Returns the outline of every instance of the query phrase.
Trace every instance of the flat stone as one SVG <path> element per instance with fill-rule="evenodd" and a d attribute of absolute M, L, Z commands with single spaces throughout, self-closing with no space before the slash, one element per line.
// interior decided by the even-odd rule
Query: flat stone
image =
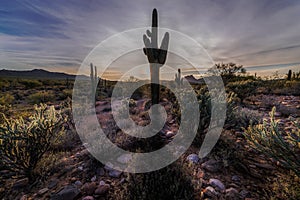
<path fill-rule="evenodd" d="M 239 191 L 238 193 L 237 189 L 231 187 L 231 188 L 225 190 L 225 198 L 228 199 L 236 200 L 239 199 Z"/>
<path fill-rule="evenodd" d="M 116 170 L 113 170 L 109 171 L 109 176 L 112 177 L 116 178 L 121 177 L 119 176 L 123 173 L 120 171 Z"/>
<path fill-rule="evenodd" d="M 187 160 L 191 162 L 196 164 L 197 163 L 198 163 L 200 159 L 198 155 L 196 154 L 190 154 L 187 158 Z"/>
<path fill-rule="evenodd" d="M 92 196 L 86 196 L 81 199 L 83 200 L 94 200 L 94 197 Z"/>
<path fill-rule="evenodd" d="M 75 186 L 69 185 L 67 186 L 66 186 L 56 194 L 52 195 L 51 200 L 73 200 L 77 198 L 80 194 L 80 192 Z"/>
<path fill-rule="evenodd" d="M 108 161 L 104 167 L 105 170 L 109 171 L 113 170 L 113 165 L 109 162 Z"/>
<path fill-rule="evenodd" d="M 239 196 L 240 194 L 240 198 L 244 199 L 245 198 L 250 197 L 250 192 L 246 190 L 242 190 L 241 192 L 240 190 Z"/>
<path fill-rule="evenodd" d="M 221 181 L 217 179 L 212 178 L 210 179 L 209 180 L 209 184 L 214 187 L 217 188 L 222 191 L 223 190 L 225 190 L 225 186 Z"/>
<path fill-rule="evenodd" d="M 213 187 L 209 186 L 204 189 L 204 194 L 210 197 L 212 197 L 216 198 L 219 194 Z"/>
<path fill-rule="evenodd" d="M 57 186 L 58 182 L 58 180 L 56 179 L 52 180 L 51 180 L 48 185 L 48 188 L 51 189 Z"/>
<path fill-rule="evenodd" d="M 215 172 L 219 171 L 220 167 L 220 163 L 217 161 L 212 159 L 210 160 L 209 160 L 201 164 L 201 167 L 205 169 L 210 172 Z"/>
<path fill-rule="evenodd" d="M 77 186 L 82 186 L 83 185 L 81 181 L 77 180 L 77 182 L 76 180 L 74 184 Z"/>
<path fill-rule="evenodd" d="M 237 175 L 233 175 L 231 179 L 232 181 L 236 182 L 240 182 L 241 180 L 239 176 Z"/>
<path fill-rule="evenodd" d="M 125 154 L 121 155 L 121 156 L 117 158 L 117 161 L 122 164 L 126 164 L 129 163 L 132 159 L 132 155 L 130 154 Z"/>
<path fill-rule="evenodd" d="M 38 191 L 38 195 L 43 195 L 50 190 L 48 188 L 44 188 Z"/>
<path fill-rule="evenodd" d="M 88 195 L 92 195 L 97 187 L 97 184 L 94 182 L 90 182 L 92 183 L 86 183 L 81 187 L 81 191 L 86 194 Z"/>
<path fill-rule="evenodd" d="M 105 185 L 101 185 L 95 190 L 95 194 L 98 195 L 103 195 L 107 193 L 110 187 L 110 185 L 106 184 Z"/>
<path fill-rule="evenodd" d="M 29 179 L 28 178 L 24 178 L 19 180 L 18 179 L 15 183 L 14 181 L 13 188 L 22 188 L 28 185 L 29 181 Z"/>

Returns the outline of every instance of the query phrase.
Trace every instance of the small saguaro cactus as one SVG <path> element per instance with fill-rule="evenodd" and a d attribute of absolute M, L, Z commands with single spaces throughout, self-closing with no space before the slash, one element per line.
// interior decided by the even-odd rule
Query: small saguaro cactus
<path fill-rule="evenodd" d="M 94 103 L 95 96 L 97 93 L 96 89 L 97 91 L 98 79 L 99 81 L 97 74 L 97 67 L 95 66 L 93 66 L 92 62 L 90 65 L 91 73 L 90 72 L 91 83 L 91 97 L 93 100 Z"/>
<path fill-rule="evenodd" d="M 178 73 L 176 74 L 175 75 L 175 81 L 178 87 L 180 87 L 183 83 L 183 79 L 181 77 L 181 69 L 178 69 Z"/>
<path fill-rule="evenodd" d="M 292 77 L 292 70 L 289 70 L 287 76 L 287 80 L 289 80 L 290 81 Z"/>
<path fill-rule="evenodd" d="M 145 48 L 143 48 L 144 53 L 147 57 L 150 65 L 151 83 L 151 93 L 152 105 L 160 103 L 159 102 L 159 73 L 160 67 L 162 67 L 165 63 L 167 56 L 167 52 L 169 41 L 169 34 L 170 33 L 166 32 L 162 41 L 160 49 L 158 47 L 158 17 L 157 10 L 153 8 L 152 19 L 152 30 L 147 30 L 145 35 L 144 33 L 143 38 L 143 39 L 145 46 Z"/>

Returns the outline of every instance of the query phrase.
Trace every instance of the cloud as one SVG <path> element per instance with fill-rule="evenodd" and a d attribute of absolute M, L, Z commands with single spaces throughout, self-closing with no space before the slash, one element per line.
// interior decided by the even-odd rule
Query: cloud
<path fill-rule="evenodd" d="M 0 9 L 0 66 L 4 68 L 23 69 L 43 68 L 50 70 L 57 70 L 75 73 L 86 55 L 99 43 L 113 34 L 133 28 L 151 26 L 151 12 L 154 7 L 158 7 L 159 17 L 159 26 L 179 31 L 189 35 L 202 45 L 216 62 L 235 62 L 248 66 L 284 63 L 300 63 L 300 34 L 300 25 L 298 21 L 300 17 L 300 2 L 295 0 L 259 0 L 247 1 L 231 0 L 227 1 L 219 0 L 204 1 L 192 0 L 186 2 L 178 0 L 171 0 L 161 1 L 157 0 L 147 1 L 114 0 L 110 1 L 94 1 L 90 0 L 84 1 L 74 0 L 70 1 L 48 0 L 43 1 L 29 0 L 22 1 L 4 1 Z M 193 55 L 193 47 L 184 49 L 196 59 L 198 55 Z M 184 63 L 176 63 L 186 69 L 191 68 Z M 175 39 L 171 37 L 171 42 L 176 43 Z"/>

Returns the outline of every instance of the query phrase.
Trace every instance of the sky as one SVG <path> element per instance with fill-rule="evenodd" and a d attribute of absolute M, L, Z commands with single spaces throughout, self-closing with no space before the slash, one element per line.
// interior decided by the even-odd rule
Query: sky
<path fill-rule="evenodd" d="M 128 30 L 151 26 L 151 13 L 153 8 L 157 8 L 159 15 L 159 27 L 175 30 L 188 36 L 200 44 L 214 62 L 234 62 L 242 65 L 252 73 L 257 72 L 262 75 L 271 74 L 277 71 L 285 73 L 290 69 L 300 71 L 300 1 L 296 0 L 203 0 L 142 0 L 138 1 L 132 0 L 71 0 L 67 1 L 55 0 L 1 0 L 0 5 L 0 69 L 13 69 L 20 70 L 37 68 L 75 74 L 84 60 L 95 47 L 112 36 Z M 189 54 L 194 59 L 201 60 L 193 46 L 180 46 L 176 48 L 182 48 L 185 55 Z M 115 74 L 123 74 L 131 68 L 121 68 L 123 62 L 119 62 L 118 68 L 107 70 L 113 80 Z M 192 73 L 191 67 L 184 61 L 181 65 L 173 63 L 175 68 L 183 68 L 184 74 Z M 120 37 L 118 41 L 123 45 L 128 45 L 128 49 L 134 48 L 125 37 Z M 179 44 L 183 42 L 170 34 L 170 45 Z M 141 49 L 143 46 L 142 33 L 132 41 L 140 41 Z M 139 56 L 146 61 L 146 57 L 141 53 L 134 54 L 133 59 Z M 201 68 L 209 68 L 211 64 L 203 64 L 203 66 L 193 66 Z M 114 48 L 107 46 L 107 52 L 114 52 Z M 148 68 L 144 66 L 143 74 L 147 75 Z"/>

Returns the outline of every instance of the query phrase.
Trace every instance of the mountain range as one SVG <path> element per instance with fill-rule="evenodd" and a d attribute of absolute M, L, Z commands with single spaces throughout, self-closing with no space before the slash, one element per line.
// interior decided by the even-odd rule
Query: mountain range
<path fill-rule="evenodd" d="M 5 78 L 11 77 L 12 78 L 24 78 L 43 79 L 75 79 L 77 75 L 73 75 L 61 72 L 52 72 L 45 70 L 41 69 L 25 70 L 24 71 L 12 70 L 3 69 L 1 70 L 0 71 L 0 77 Z M 194 84 L 199 84 L 204 83 L 204 80 L 200 78 L 201 79 L 197 79 L 192 75 L 187 75 L 189 76 L 185 76 L 185 79 L 191 83 Z M 79 77 L 85 79 L 90 77 L 83 75 L 79 75 Z"/>
<path fill-rule="evenodd" d="M 0 77 L 5 77 L 24 78 L 28 78 L 47 79 L 75 79 L 76 75 L 66 74 L 68 73 L 56 72 L 51 72 L 41 69 L 35 69 L 26 71 L 22 71 L 12 70 L 11 70 L 4 69 L 0 70 Z M 81 75 L 79 75 L 83 78 L 87 78 L 87 76 Z"/>

